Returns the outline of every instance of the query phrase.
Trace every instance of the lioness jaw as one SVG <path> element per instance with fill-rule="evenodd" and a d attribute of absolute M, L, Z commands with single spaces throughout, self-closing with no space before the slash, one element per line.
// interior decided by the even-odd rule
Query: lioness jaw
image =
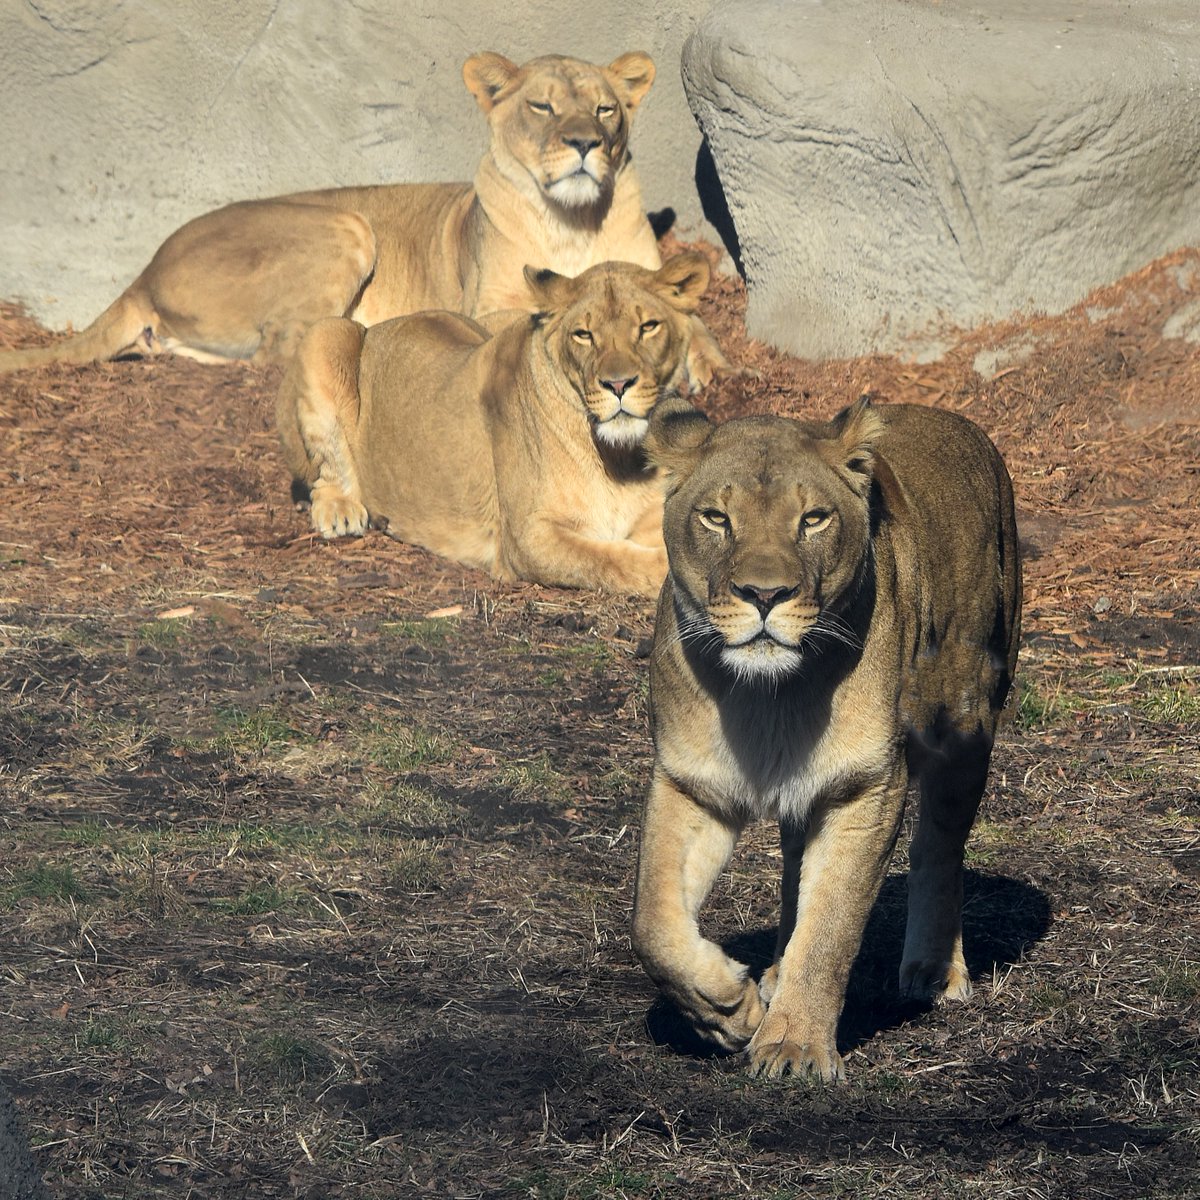
<path fill-rule="evenodd" d="M 707 1037 L 725 1048 L 746 1046 L 754 1073 L 843 1076 L 835 1035 L 848 976 L 899 831 L 909 776 L 920 781 L 920 813 L 910 852 L 908 920 L 900 976 L 901 991 L 920 998 L 967 998 L 971 989 L 961 934 L 963 849 L 983 791 L 997 719 L 1011 684 L 1019 637 L 1020 572 L 1011 486 L 999 456 L 980 428 L 953 413 L 908 406 L 874 407 L 863 401 L 826 424 L 757 417 L 714 427 L 693 412 L 665 405 L 652 422 L 647 446 L 670 480 L 663 524 L 671 574 L 660 598 L 651 667 L 656 761 L 645 810 L 634 919 L 634 946 L 649 974 Z M 700 933 L 694 916 L 727 860 L 745 823 L 759 816 L 780 821 L 784 854 L 783 897 L 775 964 L 760 983 Z"/>

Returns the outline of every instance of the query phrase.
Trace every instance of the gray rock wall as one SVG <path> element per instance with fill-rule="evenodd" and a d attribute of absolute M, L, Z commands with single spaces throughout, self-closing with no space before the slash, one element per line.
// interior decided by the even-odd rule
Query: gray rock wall
<path fill-rule="evenodd" d="M 684 48 L 683 77 L 695 116 L 708 138 L 736 229 L 749 290 L 749 330 L 787 350 L 820 358 L 879 350 L 936 351 L 938 326 L 971 326 L 1021 310 L 1062 311 L 1091 290 L 1180 245 L 1200 243 L 1200 5 L 1191 0 L 728 0 L 711 10 Z"/>
<path fill-rule="evenodd" d="M 685 228 L 702 220 L 693 177 L 700 138 L 682 92 L 678 66 L 682 43 L 712 0 L 667 0 L 652 6 L 625 0 L 579 5 L 486 0 L 126 0 L 25 0 L 0 6 L 0 39 L 5 76 L 0 112 L 0 298 L 24 300 L 51 327 L 87 323 L 135 276 L 167 234 L 191 217 L 231 200 L 341 184 L 470 178 L 486 142 L 486 124 L 460 79 L 461 64 L 471 52 L 493 48 L 520 62 L 543 53 L 563 53 L 606 63 L 629 49 L 647 50 L 655 59 L 659 77 L 634 126 L 633 148 L 648 208 L 674 207 Z"/>

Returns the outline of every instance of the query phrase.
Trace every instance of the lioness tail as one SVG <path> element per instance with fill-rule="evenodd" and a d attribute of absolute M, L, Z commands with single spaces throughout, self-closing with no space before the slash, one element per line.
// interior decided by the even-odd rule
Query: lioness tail
<path fill-rule="evenodd" d="M 136 293 L 136 283 L 115 300 L 92 324 L 79 333 L 45 346 L 0 352 L 0 374 L 55 362 L 78 365 L 109 359 L 134 346 L 148 328 L 153 330 L 155 319 L 153 309 Z M 148 340 L 145 348 L 151 348 Z"/>

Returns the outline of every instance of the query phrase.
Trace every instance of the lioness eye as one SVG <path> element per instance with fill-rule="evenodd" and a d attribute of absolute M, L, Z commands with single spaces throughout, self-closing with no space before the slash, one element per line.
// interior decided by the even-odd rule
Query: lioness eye
<path fill-rule="evenodd" d="M 804 513 L 801 519 L 801 530 L 806 536 L 818 532 L 830 524 L 832 514 L 825 510 L 814 509 Z"/>
<path fill-rule="evenodd" d="M 615 112 L 615 105 L 607 104 L 602 104 L 597 107 L 596 112 L 596 116 L 603 118 L 610 116 Z"/>
<path fill-rule="evenodd" d="M 698 515 L 702 525 L 715 532 L 726 533 L 730 527 L 730 521 L 728 515 L 719 510 L 710 508 L 698 511 Z"/>
<path fill-rule="evenodd" d="M 593 334 L 587 328 L 578 328 L 571 331 L 572 338 L 578 342 L 583 343 L 591 343 L 593 340 Z"/>
<path fill-rule="evenodd" d="M 652 319 L 642 323 L 640 327 L 640 333 L 643 337 L 653 335 L 660 327 L 662 322 Z"/>
<path fill-rule="evenodd" d="M 543 115 L 553 115 L 553 108 L 549 103 L 530 100 L 528 104 L 533 111 Z"/>

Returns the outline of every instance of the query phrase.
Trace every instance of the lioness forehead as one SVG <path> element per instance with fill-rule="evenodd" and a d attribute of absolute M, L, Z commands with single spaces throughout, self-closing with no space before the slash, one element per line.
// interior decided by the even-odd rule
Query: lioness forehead
<path fill-rule="evenodd" d="M 704 454 L 691 477 L 689 490 L 720 491 L 728 499 L 748 493 L 768 493 L 780 497 L 791 497 L 813 487 L 823 491 L 838 488 L 838 475 L 823 453 L 833 444 L 829 438 L 815 435 L 815 431 L 821 427 L 781 417 L 756 417 L 727 422 L 717 428 L 707 442 Z"/>
<path fill-rule="evenodd" d="M 519 91 L 523 92 L 531 88 L 550 89 L 569 94 L 584 91 L 592 95 L 601 92 L 612 95 L 612 89 L 601 67 L 581 60 L 557 56 L 546 56 L 529 61 L 522 69 L 523 77 Z"/>
<path fill-rule="evenodd" d="M 651 286 L 655 276 L 654 272 L 631 263 L 619 262 L 608 262 L 593 266 L 576 278 L 579 299 L 597 303 L 606 303 L 614 309 L 628 309 L 631 303 L 654 301 L 655 307 L 665 307 L 660 298 L 656 296 Z"/>

